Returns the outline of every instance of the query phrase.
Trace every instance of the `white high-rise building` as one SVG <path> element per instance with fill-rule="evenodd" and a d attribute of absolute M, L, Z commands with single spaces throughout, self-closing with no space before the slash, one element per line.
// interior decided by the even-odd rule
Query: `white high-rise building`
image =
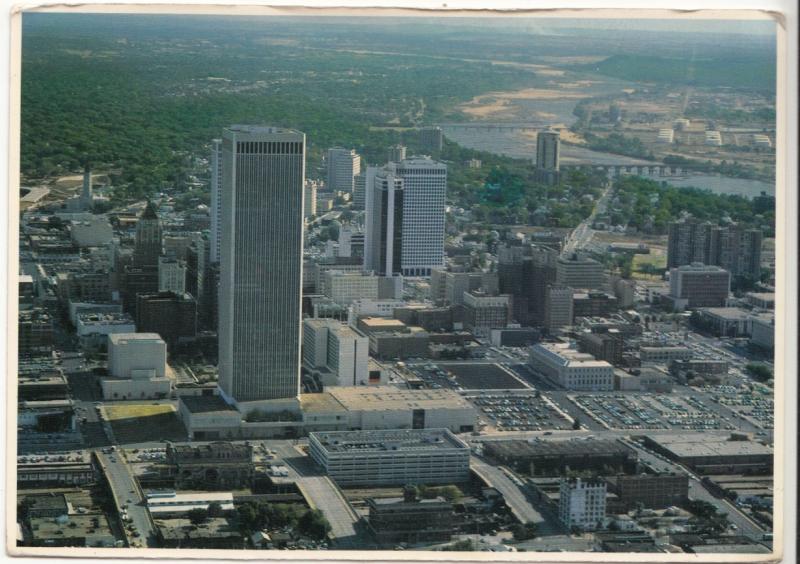
<path fill-rule="evenodd" d="M 390 147 L 389 148 L 387 154 L 388 162 L 400 162 L 406 159 L 406 154 L 407 148 L 402 145 L 395 145 Z"/>
<path fill-rule="evenodd" d="M 414 157 L 398 163 L 390 163 L 380 169 L 370 168 L 367 173 L 366 216 L 365 268 L 386 275 L 399 273 L 405 276 L 430 276 L 432 269 L 444 266 L 444 240 L 447 169 L 446 165 L 426 157 Z"/>
<path fill-rule="evenodd" d="M 222 162 L 221 157 L 222 143 L 222 139 L 214 139 L 212 142 L 210 164 L 210 199 L 211 209 L 210 224 L 211 222 L 210 235 L 209 260 L 212 263 L 219 263 L 220 259 L 221 229 L 220 220 L 221 222 L 222 182 Z"/>
<path fill-rule="evenodd" d="M 317 214 L 317 195 L 318 185 L 317 181 L 311 180 L 306 180 L 304 188 L 305 192 L 304 197 L 304 218 L 308 219 Z"/>
<path fill-rule="evenodd" d="M 582 531 L 590 531 L 602 528 L 606 514 L 606 483 L 602 479 L 584 480 L 577 478 L 570 479 L 562 478 L 560 484 L 559 509 L 559 519 L 569 529 L 576 528 Z"/>
<path fill-rule="evenodd" d="M 164 378 L 166 374 L 167 354 L 167 347 L 160 335 L 153 333 L 122 333 L 118 334 L 110 334 L 108 341 L 108 368 L 111 375 L 118 378 Z"/>
<path fill-rule="evenodd" d="M 180 295 L 186 292 L 186 275 L 187 269 L 184 261 L 171 257 L 159 256 L 158 271 L 159 292 L 172 292 Z"/>
<path fill-rule="evenodd" d="M 369 346 L 369 339 L 352 328 L 333 319 L 306 319 L 303 324 L 303 361 L 307 368 L 314 370 L 327 369 L 320 371 L 323 378 L 323 384 L 330 386 L 357 386 L 368 380 Z"/>
<path fill-rule="evenodd" d="M 304 178 L 305 174 L 305 134 L 282 128 L 237 125 L 224 130 L 222 145 L 223 172 L 222 227 L 219 304 L 219 386 L 225 397 L 238 403 L 298 397 L 300 387 L 300 364 Z"/>
<path fill-rule="evenodd" d="M 361 157 L 352 149 L 346 149 L 339 147 L 335 147 L 328 150 L 327 157 L 327 188 L 334 193 L 340 191 L 351 193 L 354 191 L 354 177 L 361 172 Z"/>
<path fill-rule="evenodd" d="M 444 266 L 445 201 L 446 203 L 447 166 L 443 163 L 422 157 L 413 157 L 396 164 L 396 174 L 402 178 L 404 191 L 402 229 L 402 254 L 401 273 L 405 276 L 430 276 L 431 269 Z"/>

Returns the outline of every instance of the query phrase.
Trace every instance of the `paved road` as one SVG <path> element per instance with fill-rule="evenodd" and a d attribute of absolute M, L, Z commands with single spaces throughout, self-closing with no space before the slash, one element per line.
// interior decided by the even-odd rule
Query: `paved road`
<path fill-rule="evenodd" d="M 270 443 L 270 446 L 285 463 L 289 471 L 289 477 L 295 480 L 314 506 L 322 511 L 332 527 L 331 533 L 338 548 L 356 548 L 363 546 L 365 539 L 358 523 L 359 517 L 347 502 L 336 486 L 322 471 L 309 456 L 303 455 L 294 448 L 289 440 L 282 443 Z"/>
<path fill-rule="evenodd" d="M 157 547 L 156 535 L 149 517 L 145 502 L 141 495 L 129 466 L 118 452 L 107 454 L 97 451 L 97 456 L 113 490 L 117 501 L 121 506 L 127 504 L 127 511 L 130 518 L 130 522 L 141 537 L 135 537 L 126 529 L 131 545 L 140 543 L 145 547 Z"/>
<path fill-rule="evenodd" d="M 521 484 L 515 483 L 501 468 L 493 466 L 476 456 L 470 456 L 470 468 L 488 484 L 498 490 L 503 496 L 508 506 L 517 519 L 524 523 L 533 522 L 541 526 L 545 520 L 541 513 L 534 508 L 526 496 Z"/>
<path fill-rule="evenodd" d="M 564 246 L 563 254 L 565 254 L 579 250 L 586 246 L 590 241 L 594 235 L 594 231 L 591 227 L 597 215 L 604 213 L 611 195 L 613 183 L 609 181 L 606 186 L 604 192 L 598 200 L 591 214 L 573 230 Z"/>

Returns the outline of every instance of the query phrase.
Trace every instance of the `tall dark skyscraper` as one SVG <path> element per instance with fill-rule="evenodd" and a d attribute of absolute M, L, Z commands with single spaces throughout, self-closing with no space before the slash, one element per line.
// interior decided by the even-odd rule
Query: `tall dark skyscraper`
<path fill-rule="evenodd" d="M 148 201 L 147 205 L 136 226 L 134 254 L 133 257 L 134 266 L 141 267 L 158 267 L 158 258 L 162 253 L 163 241 L 162 226 L 157 214 L 155 206 L 152 202 Z"/>
<path fill-rule="evenodd" d="M 381 276 L 389 276 L 401 273 L 403 208 L 403 180 L 390 170 L 370 167 L 367 172 L 366 203 L 368 216 L 365 251 L 365 269 L 374 271 Z"/>
<path fill-rule="evenodd" d="M 408 276 L 431 276 L 431 269 L 444 267 L 444 242 L 447 175 L 447 165 L 424 157 L 413 157 L 397 163 L 391 162 L 379 169 L 370 167 L 367 175 L 366 196 L 366 268 L 383 273 L 393 272 Z"/>
<path fill-rule="evenodd" d="M 537 134 L 537 148 L 536 167 L 535 172 L 537 181 L 549 184 L 556 184 L 559 178 L 560 158 L 560 134 L 556 131 L 542 131 Z"/>
<path fill-rule="evenodd" d="M 219 315 L 219 382 L 222 392 L 236 403 L 298 397 L 300 385 L 301 300 L 302 285 L 303 213 L 305 134 L 282 128 L 237 125 L 224 130 L 222 145 L 222 180 Z"/>
<path fill-rule="evenodd" d="M 702 222 L 690 217 L 669 224 L 667 268 L 674 268 L 695 263 L 719 266 L 730 272 L 732 276 L 740 276 L 758 280 L 761 273 L 761 249 L 763 238 L 762 230 L 734 224 L 723 226 L 715 225 L 709 222 Z"/>

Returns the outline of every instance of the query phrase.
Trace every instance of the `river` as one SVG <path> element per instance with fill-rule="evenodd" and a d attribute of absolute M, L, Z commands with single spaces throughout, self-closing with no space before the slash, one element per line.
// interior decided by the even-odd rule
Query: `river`
<path fill-rule="evenodd" d="M 445 125 L 443 131 L 446 137 L 464 147 L 522 159 L 535 159 L 535 135 L 531 132 L 477 128 L 449 127 Z M 664 177 L 658 176 L 652 178 L 679 187 L 695 187 L 721 194 L 734 194 L 752 198 L 764 192 L 770 195 L 775 195 L 775 184 L 762 181 L 727 177 L 710 174 L 694 174 L 689 176 L 673 177 Z M 651 165 L 655 163 L 639 159 L 596 151 L 572 145 L 562 144 L 560 161 L 564 164 L 620 165 L 624 166 Z"/>

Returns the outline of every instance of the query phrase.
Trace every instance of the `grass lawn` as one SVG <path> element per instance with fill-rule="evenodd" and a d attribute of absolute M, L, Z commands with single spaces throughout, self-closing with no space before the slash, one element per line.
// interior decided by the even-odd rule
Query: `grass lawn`
<path fill-rule="evenodd" d="M 104 406 L 103 410 L 105 418 L 109 421 L 115 438 L 119 444 L 136 443 L 148 441 L 165 439 L 170 440 L 186 440 L 186 431 L 175 408 L 171 405 L 165 404 L 158 405 L 146 404 Z"/>
<path fill-rule="evenodd" d="M 105 418 L 111 422 L 118 420 L 133 418 L 143 418 L 161 415 L 166 413 L 175 412 L 175 408 L 171 405 L 165 404 L 158 405 L 146 404 L 132 404 L 128 405 L 123 405 L 105 406 L 103 409 L 105 413 Z"/>

